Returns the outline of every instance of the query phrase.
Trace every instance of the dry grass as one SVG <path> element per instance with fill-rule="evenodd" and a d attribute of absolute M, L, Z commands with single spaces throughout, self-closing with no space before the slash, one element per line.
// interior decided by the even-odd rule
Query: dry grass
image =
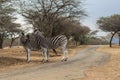
<path fill-rule="evenodd" d="M 22 49 L 24 48 L 20 46 L 18 47 L 14 47 L 10 48 L 6 47 L 6 48 L 0 50 L 0 71 L 10 70 L 20 68 L 29 67 L 27 66 L 31 67 L 30 66 L 43 64 L 45 64 L 41 62 L 42 58 L 41 51 L 32 51 L 31 54 L 31 61 L 28 65 L 28 63 L 26 63 L 26 53 L 24 49 Z M 53 52 L 53 51 L 50 50 L 50 54 L 49 63 L 61 60 L 62 54 L 60 49 L 57 49 L 58 55 L 57 57 Z M 69 55 L 69 57 L 71 57 L 75 55 L 76 53 L 76 51 L 86 48 L 88 46 L 82 46 L 74 47 L 75 46 L 71 47 L 68 49 Z"/>
<path fill-rule="evenodd" d="M 86 76 L 85 78 L 81 79 L 82 80 L 120 80 L 120 47 L 118 46 L 114 46 L 111 48 L 107 45 L 102 47 L 98 49 L 97 50 L 97 51 L 107 53 L 105 54 L 110 54 L 111 55 L 110 62 L 107 64 L 103 66 L 95 67 L 93 67 L 85 72 Z"/>

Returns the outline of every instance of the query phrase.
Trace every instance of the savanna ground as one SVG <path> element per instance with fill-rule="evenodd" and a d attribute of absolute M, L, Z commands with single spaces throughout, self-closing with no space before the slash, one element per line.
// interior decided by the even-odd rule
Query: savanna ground
<path fill-rule="evenodd" d="M 108 45 L 102 46 L 95 51 L 102 52 L 98 54 L 100 54 L 105 53 L 103 54 L 107 54 L 111 56 L 109 62 L 104 65 L 99 66 L 91 67 L 87 70 L 86 69 L 84 78 L 72 79 L 75 80 L 120 80 L 120 47 L 118 46 L 114 46 L 111 48 Z M 0 71 L 12 70 L 14 69 L 27 67 L 31 67 L 37 65 L 48 64 L 46 63 L 42 63 L 41 61 L 42 57 L 40 51 L 39 52 L 37 51 L 33 51 L 31 55 L 31 61 L 30 63 L 26 63 L 26 55 L 24 49 L 21 47 L 17 48 L 19 47 L 12 47 L 14 48 L 9 49 L 11 48 L 5 48 L 1 50 L 0 51 Z M 81 50 L 87 47 L 90 47 L 88 46 L 81 46 L 77 47 L 72 47 L 68 49 L 69 53 L 69 57 L 73 57 L 76 53 L 76 52 Z M 58 56 L 54 56 L 56 55 L 51 51 L 50 50 L 51 55 L 49 64 L 50 63 L 55 62 L 61 60 L 61 55 L 62 55 L 60 50 L 58 49 L 57 51 L 59 55 Z"/>
<path fill-rule="evenodd" d="M 32 51 L 31 54 L 31 59 L 30 63 L 27 63 L 26 60 L 26 53 L 23 47 L 22 46 L 16 47 L 18 46 L 13 46 L 12 48 L 6 47 L 4 49 L 0 49 L 0 71 L 5 71 L 15 69 L 27 67 L 31 67 L 36 65 L 47 64 L 42 62 L 41 63 L 42 58 L 42 54 L 41 51 Z M 57 49 L 58 56 L 57 54 L 56 56 L 54 52 L 53 54 L 53 51 L 50 50 L 49 64 L 51 61 L 51 63 L 54 62 L 61 60 L 62 54 L 60 49 Z M 76 53 L 76 51 L 81 50 L 89 46 L 79 46 L 77 47 L 73 46 L 68 49 L 69 55 L 69 57 L 71 57 L 75 55 Z"/>
<path fill-rule="evenodd" d="M 106 54 L 110 54 L 111 55 L 110 60 L 106 65 L 102 66 L 93 67 L 86 71 L 85 73 L 86 77 L 80 80 L 120 80 L 120 47 L 118 46 L 114 46 L 111 48 L 107 45 L 105 46 L 103 46 L 97 49 L 97 51 L 102 52 Z"/>

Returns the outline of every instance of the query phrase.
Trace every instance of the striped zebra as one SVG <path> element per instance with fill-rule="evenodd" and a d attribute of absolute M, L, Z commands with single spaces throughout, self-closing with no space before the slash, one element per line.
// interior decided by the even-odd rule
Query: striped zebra
<path fill-rule="evenodd" d="M 61 49 L 63 53 L 62 61 L 67 61 L 68 55 L 67 48 L 66 50 L 67 42 L 67 37 L 64 35 L 58 35 L 54 37 L 50 38 L 46 38 L 40 35 L 35 32 L 30 34 L 24 35 L 24 34 L 23 32 L 20 38 L 20 40 L 24 47 L 26 51 L 27 55 L 27 62 L 31 61 L 30 60 L 30 51 L 34 48 L 35 49 L 39 49 L 37 50 L 42 49 L 43 55 L 43 60 L 41 61 L 47 62 L 48 60 L 49 55 L 48 50 L 49 49 L 57 49 L 55 48 L 61 47 Z"/>

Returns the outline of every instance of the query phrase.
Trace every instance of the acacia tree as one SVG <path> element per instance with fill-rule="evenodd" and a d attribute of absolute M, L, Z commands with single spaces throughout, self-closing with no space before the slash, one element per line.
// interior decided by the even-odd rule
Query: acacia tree
<path fill-rule="evenodd" d="M 100 29 L 106 32 L 111 32 L 112 36 L 111 35 L 110 44 L 109 42 L 111 48 L 112 46 L 112 44 L 111 43 L 113 38 L 116 33 L 120 31 L 120 15 L 118 14 L 116 14 L 111 16 L 105 17 L 101 17 L 97 22 L 98 25 Z"/>
<path fill-rule="evenodd" d="M 57 28 L 60 26 L 57 24 L 62 23 L 59 21 L 64 21 L 69 20 L 67 21 L 79 20 L 82 18 L 80 17 L 86 16 L 85 12 L 82 8 L 82 5 L 81 0 L 77 1 L 79 0 L 33 0 L 35 1 L 31 0 L 30 0 L 26 2 L 26 0 L 20 3 L 21 11 L 22 15 L 27 19 L 27 21 L 33 25 L 33 27 L 38 28 L 39 30 L 44 32 L 45 36 L 54 36 L 56 32 L 54 32 L 55 30 L 58 31 Z"/>
<path fill-rule="evenodd" d="M 19 29 L 17 28 L 21 26 L 20 25 L 12 22 L 16 19 L 12 17 L 12 13 L 16 10 L 14 9 L 13 9 L 10 3 L 11 0 L 0 0 L 0 48 L 4 47 L 2 46 L 4 41 L 4 37 L 5 38 L 11 34 L 12 32 L 12 36 L 14 32 L 15 34 L 17 30 L 17 33 Z"/>

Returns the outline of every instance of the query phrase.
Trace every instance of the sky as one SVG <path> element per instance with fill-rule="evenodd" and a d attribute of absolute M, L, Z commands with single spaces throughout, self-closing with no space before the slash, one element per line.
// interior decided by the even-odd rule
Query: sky
<path fill-rule="evenodd" d="M 96 19 L 97 21 L 100 17 L 104 16 L 102 17 L 110 16 L 114 14 L 120 14 L 120 0 L 85 0 L 84 2 L 84 6 L 83 6 L 87 12 L 88 13 L 88 17 L 85 18 L 82 22 L 83 24 L 88 26 L 93 30 L 99 29 L 98 28 L 98 26 L 96 24 Z M 96 35 L 100 36 L 104 36 L 108 34 L 106 33 L 101 31 Z"/>

